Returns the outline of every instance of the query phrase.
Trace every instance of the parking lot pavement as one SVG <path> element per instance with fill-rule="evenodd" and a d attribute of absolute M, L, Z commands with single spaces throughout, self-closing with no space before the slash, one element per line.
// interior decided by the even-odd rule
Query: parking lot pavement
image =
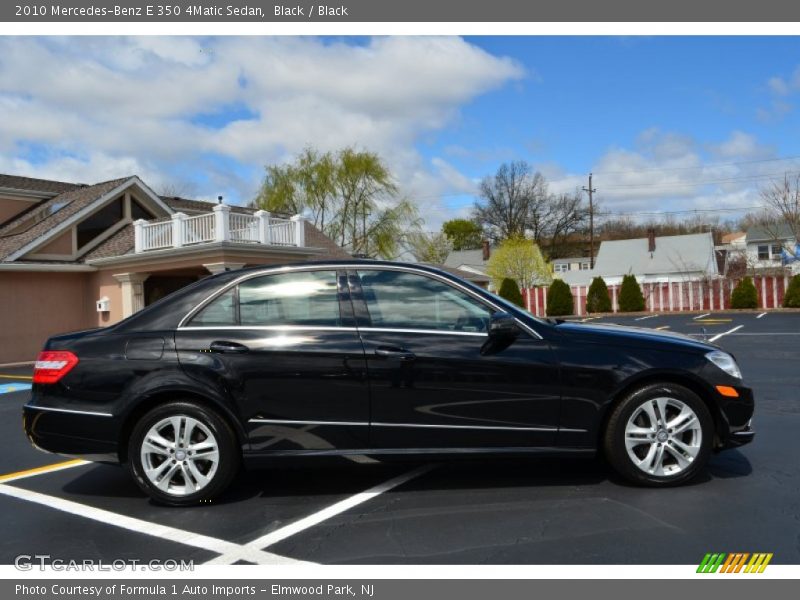
<path fill-rule="evenodd" d="M 0 483 L 0 510 L 9 515 L 0 544 L 0 562 L 9 563 L 19 553 L 49 553 L 55 558 L 138 559 L 168 558 L 229 563 L 278 563 L 289 560 L 329 563 L 589 563 L 678 564 L 697 563 L 707 551 L 773 551 L 775 563 L 800 563 L 800 469 L 795 442 L 800 425 L 800 314 L 716 313 L 712 315 L 646 315 L 592 319 L 708 337 L 737 356 L 747 382 L 756 392 L 755 443 L 713 456 L 708 472 L 690 486 L 660 490 L 632 487 L 618 480 L 600 460 L 532 459 L 493 459 L 436 463 L 394 462 L 363 464 L 336 459 L 277 462 L 266 470 L 243 473 L 228 493 L 212 504 L 180 509 L 160 507 L 150 502 L 119 467 L 83 464 Z M 0 433 L 4 440 L 0 475 L 65 460 L 33 450 L 21 432 L 19 411 L 29 392 L 0 393 Z"/>

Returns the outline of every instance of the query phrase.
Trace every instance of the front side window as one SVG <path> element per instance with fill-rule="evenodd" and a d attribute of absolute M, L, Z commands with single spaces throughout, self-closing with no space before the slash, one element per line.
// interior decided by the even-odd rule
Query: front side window
<path fill-rule="evenodd" d="M 780 260 L 781 258 L 782 253 L 783 249 L 782 245 L 778 244 L 774 244 L 776 245 L 772 245 L 772 256 L 773 260 Z"/>
<path fill-rule="evenodd" d="M 337 326 L 341 324 L 335 271 L 306 272 L 302 271 L 261 276 L 247 280 L 215 299 L 192 319 L 191 326 L 219 326 L 232 325 L 255 326 L 279 326 L 283 325 L 306 326 Z"/>
<path fill-rule="evenodd" d="M 758 248 L 758 259 L 761 260 L 769 260 L 770 256 L 769 255 L 769 246 L 765 245 L 759 245 Z"/>
<path fill-rule="evenodd" d="M 421 329 L 442 331 L 485 332 L 489 319 L 494 310 L 453 286 L 432 278 L 415 274 L 389 270 L 379 271 L 358 271 L 364 296 L 371 319 L 371 326 L 378 328 L 409 329 Z"/>

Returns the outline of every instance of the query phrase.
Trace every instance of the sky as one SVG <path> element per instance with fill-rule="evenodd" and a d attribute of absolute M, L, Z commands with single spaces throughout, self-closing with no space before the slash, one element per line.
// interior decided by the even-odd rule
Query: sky
<path fill-rule="evenodd" d="M 469 215 L 479 181 L 510 160 L 525 160 L 545 175 L 552 192 L 571 192 L 585 185 L 591 171 L 601 213 L 646 218 L 652 213 L 698 210 L 733 217 L 761 204 L 760 190 L 785 174 L 800 173 L 800 37 L 333 37 L 75 37 L 0 37 L 0 172 L 86 183 L 138 174 L 158 192 L 212 200 L 221 195 L 232 205 L 251 201 L 263 179 L 264 165 L 288 162 L 307 145 L 328 151 L 348 146 L 378 152 L 387 162 L 403 195 L 418 202 L 428 231 L 450 218 Z"/>

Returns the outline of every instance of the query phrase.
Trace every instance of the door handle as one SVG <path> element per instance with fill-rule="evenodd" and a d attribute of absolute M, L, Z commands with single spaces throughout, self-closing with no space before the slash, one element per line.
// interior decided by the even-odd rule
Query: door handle
<path fill-rule="evenodd" d="M 376 356 L 383 358 L 389 358 L 399 360 L 404 362 L 416 360 L 416 355 L 412 352 L 399 348 L 393 347 L 381 346 L 376 348 L 374 352 Z"/>
<path fill-rule="evenodd" d="M 249 347 L 239 343 L 228 341 L 215 341 L 210 344 L 211 352 L 219 353 L 238 354 L 249 352 Z"/>

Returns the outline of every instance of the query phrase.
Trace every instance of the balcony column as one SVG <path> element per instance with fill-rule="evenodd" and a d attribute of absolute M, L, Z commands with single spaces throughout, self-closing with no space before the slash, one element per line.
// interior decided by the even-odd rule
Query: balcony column
<path fill-rule="evenodd" d="M 270 225 L 271 213 L 266 211 L 259 210 L 254 213 L 254 215 L 258 220 L 258 231 L 259 241 L 261 244 L 270 245 L 272 244 L 272 234 Z"/>
<path fill-rule="evenodd" d="M 295 225 L 295 245 L 298 247 L 305 247 L 305 217 L 301 215 L 295 215 L 290 219 Z"/>
<path fill-rule="evenodd" d="M 134 222 L 134 227 L 135 245 L 134 249 L 135 253 L 139 253 L 143 251 L 144 243 L 144 227 L 147 223 L 147 221 L 143 219 L 139 219 Z"/>
<path fill-rule="evenodd" d="M 121 284 L 122 308 L 122 317 L 126 318 L 145 307 L 143 282 L 150 276 L 150 273 L 122 273 L 112 275 Z"/>
<path fill-rule="evenodd" d="M 185 213 L 178 212 L 171 215 L 172 223 L 172 247 L 179 248 L 184 245 L 184 240 L 183 231 L 184 233 L 183 221 L 188 217 Z"/>
<path fill-rule="evenodd" d="M 218 204 L 213 207 L 215 230 L 215 242 L 226 242 L 230 240 L 230 206 L 223 204 Z"/>

